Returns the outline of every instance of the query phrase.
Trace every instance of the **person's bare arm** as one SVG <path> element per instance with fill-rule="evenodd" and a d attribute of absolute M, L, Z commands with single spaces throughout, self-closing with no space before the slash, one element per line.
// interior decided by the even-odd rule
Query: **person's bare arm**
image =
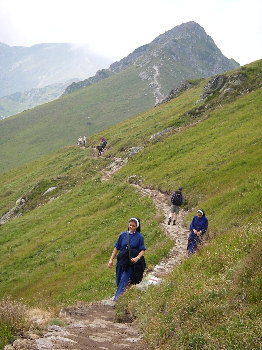
<path fill-rule="evenodd" d="M 118 250 L 115 246 L 113 250 L 113 251 L 108 263 L 108 267 L 111 268 L 112 268 L 113 264 L 113 260 L 116 255 L 118 251 Z"/>

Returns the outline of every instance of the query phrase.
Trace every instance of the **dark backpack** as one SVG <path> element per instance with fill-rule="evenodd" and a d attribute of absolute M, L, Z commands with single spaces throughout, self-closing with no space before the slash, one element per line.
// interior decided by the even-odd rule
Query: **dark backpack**
<path fill-rule="evenodd" d="M 173 193 L 171 197 L 171 203 L 174 205 L 180 206 L 182 203 L 182 192 L 178 190 L 174 192 Z"/>

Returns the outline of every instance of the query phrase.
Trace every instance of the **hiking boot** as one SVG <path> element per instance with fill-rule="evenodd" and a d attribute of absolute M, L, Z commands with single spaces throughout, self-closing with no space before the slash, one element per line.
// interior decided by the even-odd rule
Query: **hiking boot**
<path fill-rule="evenodd" d="M 173 225 L 176 225 L 176 220 L 174 220 L 173 223 Z"/>
<path fill-rule="evenodd" d="M 168 223 L 169 226 L 171 222 L 171 218 L 169 218 Z"/>

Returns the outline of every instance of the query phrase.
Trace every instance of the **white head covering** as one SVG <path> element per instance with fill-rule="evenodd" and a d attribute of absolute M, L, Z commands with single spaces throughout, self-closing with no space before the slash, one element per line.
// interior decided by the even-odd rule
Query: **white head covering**
<path fill-rule="evenodd" d="M 202 210 L 200 209 L 196 211 L 198 212 L 196 213 L 201 213 L 203 217 L 204 214 Z"/>
<path fill-rule="evenodd" d="M 139 226 L 139 220 L 138 222 L 137 218 L 130 218 L 128 221 L 128 222 L 133 221 L 135 221 L 137 225 L 137 229 Z"/>

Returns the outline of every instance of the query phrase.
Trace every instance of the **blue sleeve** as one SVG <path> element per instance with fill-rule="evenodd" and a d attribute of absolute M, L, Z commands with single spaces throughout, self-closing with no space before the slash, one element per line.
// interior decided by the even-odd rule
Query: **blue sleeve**
<path fill-rule="evenodd" d="M 202 228 L 202 232 L 206 232 L 206 231 L 208 227 L 208 220 L 205 216 L 204 218 L 206 220 L 203 221 Z"/>
<path fill-rule="evenodd" d="M 141 251 L 142 250 L 146 250 L 146 248 L 144 244 L 144 237 L 141 235 L 139 242 L 139 250 Z"/>
<path fill-rule="evenodd" d="M 196 216 L 193 217 L 195 218 L 193 218 L 191 224 L 190 223 L 190 228 L 191 232 L 193 229 L 197 229 L 196 226 L 196 221 L 195 223 L 196 219 Z"/>
<path fill-rule="evenodd" d="M 114 246 L 115 247 L 119 250 L 121 250 L 122 243 L 123 239 L 123 235 L 124 233 L 125 232 L 121 233 L 117 241 Z"/>

